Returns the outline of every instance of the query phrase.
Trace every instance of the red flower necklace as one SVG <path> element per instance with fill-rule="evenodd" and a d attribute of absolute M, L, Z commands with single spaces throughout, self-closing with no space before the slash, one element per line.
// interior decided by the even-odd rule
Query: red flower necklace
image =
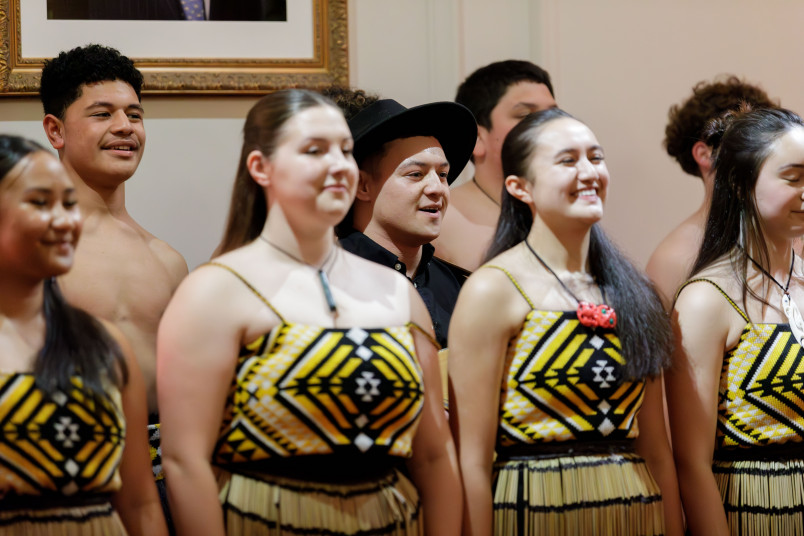
<path fill-rule="evenodd" d="M 617 316 L 615 310 L 611 307 L 604 303 L 598 305 L 585 301 L 579 300 L 574 294 L 560 279 L 557 275 L 545 262 L 537 253 L 527 240 L 525 240 L 526 246 L 539 262 L 549 273 L 553 275 L 562 287 L 578 304 L 576 312 L 579 321 L 582 325 L 593 328 L 598 327 L 602 328 L 615 329 L 617 322 Z M 602 287 L 600 292 L 603 293 Z"/>

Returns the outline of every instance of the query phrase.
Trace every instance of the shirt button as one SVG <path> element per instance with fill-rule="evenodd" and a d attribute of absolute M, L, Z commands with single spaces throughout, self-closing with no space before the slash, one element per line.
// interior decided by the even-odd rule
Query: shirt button
<path fill-rule="evenodd" d="M 399 271 L 403 268 L 402 267 L 401 263 L 397 262 L 394 266 L 394 268 L 398 271 Z"/>

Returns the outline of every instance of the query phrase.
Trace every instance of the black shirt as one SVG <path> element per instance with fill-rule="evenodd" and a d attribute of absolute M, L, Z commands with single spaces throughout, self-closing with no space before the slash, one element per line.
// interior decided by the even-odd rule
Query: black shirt
<path fill-rule="evenodd" d="M 422 248 L 422 255 L 417 272 L 411 280 L 424 302 L 431 317 L 436 338 L 441 346 L 446 348 L 449 323 L 461 285 L 453 273 L 445 263 L 433 257 L 434 249 L 432 245 L 426 243 Z M 408 272 L 405 264 L 400 261 L 397 256 L 384 248 L 359 231 L 351 231 L 348 235 L 340 239 L 341 246 L 348 251 L 366 259 L 391 268 L 404 275 Z"/>

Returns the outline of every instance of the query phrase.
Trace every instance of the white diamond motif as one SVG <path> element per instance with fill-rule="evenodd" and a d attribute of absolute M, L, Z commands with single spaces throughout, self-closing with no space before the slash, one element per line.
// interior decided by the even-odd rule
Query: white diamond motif
<path fill-rule="evenodd" d="M 355 437 L 354 443 L 362 452 L 366 452 L 373 444 L 372 439 L 366 435 L 361 433 Z"/>
<path fill-rule="evenodd" d="M 369 334 L 365 330 L 358 328 L 352 328 L 346 333 L 346 337 L 348 338 L 357 344 L 360 345 L 365 341 Z"/>
<path fill-rule="evenodd" d="M 364 346 L 360 346 L 355 350 L 356 355 L 365 361 L 367 361 L 373 356 L 373 352 L 369 349 Z"/>
<path fill-rule="evenodd" d="M 597 335 L 594 335 L 589 341 L 589 342 L 594 348 L 599 349 L 601 348 L 604 343 L 604 340 Z"/>
<path fill-rule="evenodd" d="M 607 418 L 605 418 L 598 428 L 602 435 L 607 436 L 612 432 L 615 428 L 612 422 Z"/>

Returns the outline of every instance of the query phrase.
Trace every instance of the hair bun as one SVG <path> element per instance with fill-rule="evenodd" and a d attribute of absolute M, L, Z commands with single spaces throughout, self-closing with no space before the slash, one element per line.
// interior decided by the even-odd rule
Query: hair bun
<path fill-rule="evenodd" d="M 702 141 L 714 150 L 718 149 L 723 136 L 730 126 L 739 118 L 750 112 L 755 108 L 747 101 L 742 101 L 737 110 L 729 110 L 717 117 L 708 121 L 705 126 L 702 133 Z"/>

